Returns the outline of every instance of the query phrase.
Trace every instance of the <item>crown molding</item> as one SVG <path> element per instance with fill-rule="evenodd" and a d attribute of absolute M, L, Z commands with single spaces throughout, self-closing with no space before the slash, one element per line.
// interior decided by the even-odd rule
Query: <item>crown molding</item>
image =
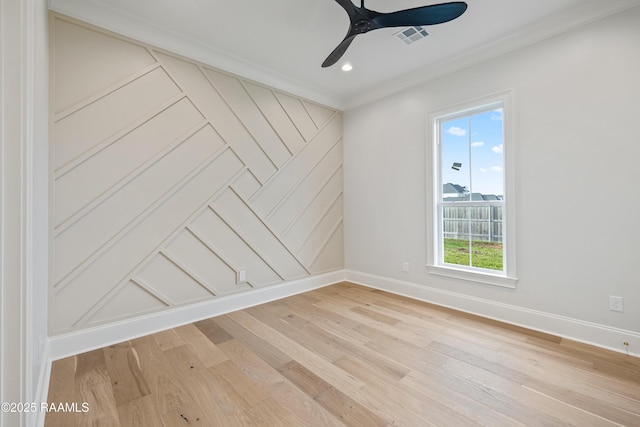
<path fill-rule="evenodd" d="M 334 109 L 343 110 L 345 104 L 344 100 L 315 87 L 241 58 L 202 43 L 177 33 L 171 32 L 139 19 L 90 0 L 49 0 L 49 10 L 151 46 L 176 54 L 180 55 L 245 79 L 253 81 Z"/>

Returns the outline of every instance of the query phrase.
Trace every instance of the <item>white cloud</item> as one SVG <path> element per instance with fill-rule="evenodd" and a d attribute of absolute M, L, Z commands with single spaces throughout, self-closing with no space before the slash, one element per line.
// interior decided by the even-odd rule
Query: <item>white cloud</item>
<path fill-rule="evenodd" d="M 482 141 L 471 142 L 471 147 L 480 147 L 484 145 L 484 142 Z"/>
<path fill-rule="evenodd" d="M 497 121 L 501 121 L 503 118 L 503 111 L 500 107 L 500 109 L 497 109 L 493 110 L 493 114 L 491 116 L 491 120 Z"/>
<path fill-rule="evenodd" d="M 459 127 L 453 126 L 446 131 L 446 132 L 455 136 L 465 136 L 466 134 L 466 130 Z"/>
<path fill-rule="evenodd" d="M 482 173 L 486 173 L 487 171 L 487 169 L 485 168 L 479 168 L 479 172 Z"/>
<path fill-rule="evenodd" d="M 491 167 L 491 170 L 495 172 L 502 172 L 503 170 L 503 168 L 499 166 L 495 166 Z"/>
<path fill-rule="evenodd" d="M 492 147 L 492 151 L 497 154 L 499 154 L 503 153 L 503 144 L 500 144 L 502 145 Z"/>

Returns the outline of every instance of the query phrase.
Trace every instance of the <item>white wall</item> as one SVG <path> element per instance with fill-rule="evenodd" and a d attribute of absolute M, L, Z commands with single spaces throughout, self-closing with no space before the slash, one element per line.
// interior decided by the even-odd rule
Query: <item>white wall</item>
<path fill-rule="evenodd" d="M 640 198 L 635 194 L 639 175 L 640 141 L 636 124 L 640 115 L 640 7 L 630 10 L 352 110 L 345 114 L 345 254 L 350 278 L 489 316 L 622 350 L 622 340 L 630 336 L 632 353 L 640 354 L 640 271 L 637 267 L 640 238 Z M 426 272 L 425 180 L 431 169 L 426 163 L 426 112 L 508 89 L 513 89 L 516 163 L 518 284 L 515 290 L 432 276 Z M 625 297 L 625 313 L 608 310 L 609 294 Z M 402 273 L 402 263 L 410 263 L 410 273 Z"/>
<path fill-rule="evenodd" d="M 0 402 L 38 402 L 47 397 L 47 291 L 48 269 L 48 150 L 47 84 L 48 80 L 47 17 L 46 1 L 37 0 L 15 1 L 1 0 L 0 5 L 0 145 L 2 153 L 0 167 L 1 198 L 0 257 Z M 34 424 L 38 414 L 2 412 L 0 416 L 0 426 L 29 426 Z"/>
<path fill-rule="evenodd" d="M 51 332 L 56 335 L 117 323 L 154 313 L 167 312 L 241 292 L 250 293 L 260 288 L 343 269 L 342 208 L 342 112 L 335 110 L 214 69 L 54 13 L 50 23 L 51 51 L 51 137 L 53 204 L 53 272 L 51 294 Z M 241 271 L 246 272 L 246 280 L 238 280 Z"/>

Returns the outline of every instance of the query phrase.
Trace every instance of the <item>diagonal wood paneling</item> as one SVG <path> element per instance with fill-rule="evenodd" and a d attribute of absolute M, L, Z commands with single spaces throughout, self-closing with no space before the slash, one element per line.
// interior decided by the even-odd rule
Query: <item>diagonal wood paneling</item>
<path fill-rule="evenodd" d="M 51 14 L 52 177 L 54 192 L 53 224 L 54 272 L 51 313 L 54 332 L 63 332 L 179 306 L 323 272 L 343 268 L 342 207 L 342 113 L 120 37 L 59 15 Z M 244 269 L 247 281 L 238 284 L 238 272 Z"/>

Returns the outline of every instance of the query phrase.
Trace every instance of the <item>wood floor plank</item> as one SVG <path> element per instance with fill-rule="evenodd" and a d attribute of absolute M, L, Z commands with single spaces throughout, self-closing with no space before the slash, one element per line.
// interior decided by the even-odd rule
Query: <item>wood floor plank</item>
<path fill-rule="evenodd" d="M 292 358 L 273 345 L 245 328 L 233 319 L 226 315 L 215 318 L 214 322 L 226 331 L 233 335 L 235 339 L 241 342 L 264 360 L 275 369 L 280 370 L 286 364 L 290 362 Z"/>
<path fill-rule="evenodd" d="M 195 412 L 188 414 L 187 412 L 181 413 L 181 418 L 188 419 L 188 423 L 200 422 L 209 423 L 213 425 L 243 425 L 248 419 L 244 413 L 244 402 L 241 397 L 214 373 L 202 365 L 196 355 L 192 353 L 188 347 L 184 346 L 176 347 L 163 352 L 175 373 L 181 378 L 183 390 L 188 387 L 185 395 Z"/>
<path fill-rule="evenodd" d="M 365 307 L 355 307 L 350 310 L 356 313 L 368 317 L 378 322 L 385 323 L 389 325 L 394 325 L 400 322 L 398 319 L 394 317 L 386 315 L 380 313 Z"/>
<path fill-rule="evenodd" d="M 345 282 L 103 348 L 53 362 L 48 401 L 89 405 L 89 412 L 53 412 L 46 414 L 45 427 L 92 426 L 152 427 L 215 426 L 331 426 L 520 426 L 640 426 L 640 359 L 542 333 Z"/>
<path fill-rule="evenodd" d="M 447 361 L 446 357 L 437 352 L 416 344 L 396 338 L 388 334 L 377 332 L 375 328 L 363 325 L 358 330 L 373 337 L 377 335 L 377 339 L 373 339 L 365 345 L 366 348 L 377 352 L 391 359 L 396 361 L 413 370 L 422 370 L 432 366 L 440 366 Z"/>
<path fill-rule="evenodd" d="M 310 301 L 320 302 L 317 298 L 309 299 L 306 294 L 300 294 L 283 300 L 291 313 L 307 319 L 313 324 L 319 326 L 323 329 L 350 342 L 358 344 L 364 344 L 370 339 L 358 333 L 353 329 L 359 324 L 350 319 L 340 315 L 332 311 L 323 309 Z"/>
<path fill-rule="evenodd" d="M 362 335 L 368 338 L 368 340 L 377 339 L 377 333 L 379 332 L 390 337 L 392 336 L 407 342 L 411 342 L 419 346 L 427 346 L 430 341 L 429 335 L 422 333 L 417 334 L 412 331 L 406 332 L 395 325 L 390 325 L 384 322 L 380 322 L 369 317 L 354 312 L 348 307 L 337 307 L 330 302 L 324 302 L 318 304 L 342 314 L 354 322 L 353 330 Z"/>
<path fill-rule="evenodd" d="M 369 427 L 387 425 L 388 421 L 379 417 L 338 389 L 327 382 L 307 368 L 295 361 L 291 361 L 284 369 L 282 374 L 326 409 L 347 425 Z"/>
<path fill-rule="evenodd" d="M 62 402 L 74 403 L 78 404 L 76 389 L 74 381 L 69 381 L 70 378 L 75 378 L 76 372 L 77 358 L 74 356 L 57 361 L 52 365 L 48 400 L 48 404 L 57 405 Z M 47 413 L 46 418 L 48 427 L 62 427 L 73 426 L 75 423 L 75 414 L 65 411 L 53 411 Z"/>
<path fill-rule="evenodd" d="M 215 378 L 216 382 L 222 386 L 221 388 L 226 391 L 225 399 L 221 409 L 226 410 L 231 410 L 235 416 L 241 414 L 257 425 L 270 425 L 293 426 L 297 424 L 293 415 L 284 407 L 276 403 L 260 385 L 247 376 L 231 361 L 227 360 L 208 369 L 209 373 L 208 380 Z M 215 399 L 219 405 L 221 392 Z M 242 422 L 242 417 L 236 420 Z M 236 408 L 231 409 L 232 405 Z"/>
<path fill-rule="evenodd" d="M 561 387 L 542 381 L 536 380 L 527 385 L 527 388 L 573 407 L 592 414 L 597 414 L 604 418 L 623 425 L 640 425 L 640 408 L 637 403 L 626 399 L 617 398 L 609 393 L 598 393 L 594 396 L 585 394 L 572 388 Z"/>
<path fill-rule="evenodd" d="M 548 378 L 543 381 L 539 380 L 537 376 L 532 376 L 516 364 L 510 366 L 501 362 L 496 362 L 478 357 L 469 352 L 440 343 L 433 343 L 432 347 L 454 359 L 509 380 L 513 383 L 523 386 L 554 399 L 565 402 L 569 406 L 574 407 L 593 414 L 599 414 L 612 421 L 626 425 L 640 424 L 640 418 L 636 415 L 621 410 L 613 406 L 608 402 L 592 398 L 574 390 L 576 383 L 571 383 L 572 387 L 554 385 Z M 502 400 L 505 404 L 505 414 L 511 416 L 515 414 L 522 416 L 522 420 L 532 419 L 542 422 L 538 425 L 552 425 L 561 421 L 545 414 L 547 408 L 535 408 L 530 404 L 526 406 L 513 399 L 512 395 L 518 391 L 513 388 L 500 394 Z M 476 382 L 470 381 L 466 383 L 465 390 L 474 392 L 474 396 L 479 399 L 485 396 L 481 389 L 476 386 Z M 554 376 L 554 372 L 548 372 L 549 379 Z"/>
<path fill-rule="evenodd" d="M 446 389 L 462 394 L 465 399 L 470 399 L 483 406 L 492 408 L 492 410 L 509 418 L 513 417 L 526 425 L 545 425 L 545 423 L 555 423 L 547 425 L 599 425 L 603 423 L 599 417 L 564 403 L 536 393 L 524 386 L 509 379 L 456 360 L 452 360 L 439 371 L 426 374 L 417 371 L 413 372 L 402 380 L 404 384 L 413 389 L 429 392 L 435 391 L 437 396 L 446 396 Z M 448 399 L 445 401 L 457 403 L 460 399 Z M 522 404 L 527 405 L 526 409 L 520 408 Z M 432 385 L 427 386 L 427 382 Z"/>
<path fill-rule="evenodd" d="M 502 414 L 528 426 L 541 426 L 562 425 L 562 419 L 555 416 L 549 415 L 544 411 L 534 406 L 529 402 L 519 400 L 513 397 L 519 395 L 520 385 L 513 383 L 503 384 L 501 389 L 489 387 L 484 383 L 449 374 L 445 372 L 445 374 L 437 377 L 439 381 L 440 385 L 451 390 L 459 390 L 464 396 L 481 404 L 492 408 L 496 411 Z M 431 373 L 428 378 L 432 378 L 438 374 Z"/>
<path fill-rule="evenodd" d="M 153 337 L 162 351 L 166 350 L 183 345 L 185 344 L 174 329 L 170 329 L 152 334 Z"/>
<path fill-rule="evenodd" d="M 411 392 L 415 398 L 419 398 L 421 402 L 436 402 L 440 408 L 446 408 L 446 411 L 441 409 L 441 413 L 442 421 L 435 423 L 438 425 L 471 425 L 506 426 L 514 427 L 527 425 L 527 423 L 521 422 L 498 411 L 492 407 L 484 404 L 476 400 L 441 386 L 423 388 L 418 391 Z M 419 414 L 424 419 L 437 420 L 433 413 L 429 410 L 435 405 L 432 404 L 428 405 L 421 405 Z M 412 384 L 403 379 L 402 386 Z M 450 417 L 451 413 L 455 414 L 455 417 Z M 410 386 L 406 390 L 413 390 Z M 453 420 L 450 424 L 446 420 Z M 412 378 L 408 376 L 407 379 Z"/>
<path fill-rule="evenodd" d="M 207 420 L 205 411 L 197 403 L 192 395 L 196 391 L 185 377 L 175 370 L 152 335 L 131 341 L 131 346 L 135 348 L 141 362 L 141 370 L 151 391 L 150 400 L 152 407 L 161 419 L 163 426 L 170 427 L 184 426 L 185 419 L 193 420 Z M 215 416 L 210 420 L 216 420 Z"/>
<path fill-rule="evenodd" d="M 335 362 L 337 366 L 362 380 L 366 385 L 356 393 L 358 400 L 364 402 L 367 408 L 381 417 L 390 418 L 391 425 L 439 425 L 436 420 L 445 418 L 448 425 L 453 425 L 455 421 L 460 422 L 462 418 L 450 413 L 443 417 L 442 407 L 435 408 L 433 404 L 426 399 L 421 398 L 419 394 L 413 392 L 409 393 L 403 388 L 398 380 L 382 376 L 372 367 L 352 357 L 346 357 Z M 380 393 L 381 390 L 393 390 L 394 398 L 390 399 L 385 395 Z M 429 417 L 420 416 L 423 411 L 429 411 Z M 465 419 L 465 424 L 469 424 L 471 420 Z M 444 412 L 448 412 L 445 408 Z"/>
<path fill-rule="evenodd" d="M 79 402 L 87 403 L 89 409 L 86 413 L 81 411 L 76 413 L 75 422 L 75 426 L 110 426 L 117 427 L 121 425 L 117 411 L 117 407 L 107 368 L 103 350 L 99 349 L 86 353 L 77 356 L 77 365 L 75 379 L 76 396 Z"/>
<path fill-rule="evenodd" d="M 334 337 L 326 338 L 310 332 L 314 327 L 306 321 L 300 319 L 291 313 L 287 314 L 281 310 L 270 310 L 263 307 L 255 307 L 247 312 L 265 324 L 277 329 L 288 338 L 293 340 L 299 343 L 303 342 L 305 348 L 325 358 L 331 362 L 345 355 L 338 346 L 332 344 Z M 301 323 L 305 324 L 305 328 L 300 328 Z"/>
<path fill-rule="evenodd" d="M 277 347 L 281 349 L 293 359 L 303 361 L 306 367 L 316 372 L 321 372 L 323 378 L 334 386 L 347 393 L 362 386 L 360 382 L 350 375 L 345 375 L 327 360 L 309 350 L 302 345 L 290 339 L 283 334 L 260 322 L 256 319 L 245 312 L 240 311 L 228 315 L 246 328 L 258 335 L 263 337 Z"/>
<path fill-rule="evenodd" d="M 244 403 L 247 409 L 257 404 L 261 401 L 269 398 L 269 396 L 259 385 L 248 377 L 231 361 L 227 361 L 217 365 L 210 369 L 212 371 L 222 380 L 226 382 L 230 388 L 236 391 Z"/>
<path fill-rule="evenodd" d="M 258 426 L 289 427 L 300 427 L 301 423 L 290 413 L 272 399 L 266 399 L 261 401 L 247 410 L 245 411 L 251 420 L 251 424 Z"/>
<path fill-rule="evenodd" d="M 229 357 L 244 373 L 250 380 L 262 387 L 275 402 L 287 408 L 295 415 L 299 425 L 306 426 L 319 425 L 331 427 L 345 426 L 309 396 L 290 382 L 275 369 L 243 344 L 234 339 L 221 344 L 220 347 Z"/>
<path fill-rule="evenodd" d="M 622 382 L 614 375 L 609 377 L 591 374 L 581 366 L 573 366 L 566 360 L 558 361 L 553 357 L 548 359 L 530 353 L 528 358 L 525 352 L 514 350 L 502 352 L 502 357 L 511 357 L 514 365 L 517 357 L 521 360 L 525 359 L 530 363 L 522 364 L 519 369 L 533 379 L 544 378 L 545 387 L 551 387 L 555 389 L 561 389 L 568 383 L 572 384 L 571 391 L 584 395 L 587 399 L 592 398 L 609 406 L 613 406 L 632 413 L 640 414 L 640 388 L 636 383 Z"/>
<path fill-rule="evenodd" d="M 231 339 L 234 338 L 226 330 L 222 328 L 215 322 L 210 319 L 206 319 L 193 324 L 216 345 Z"/>
<path fill-rule="evenodd" d="M 175 328 L 176 333 L 179 335 L 183 342 L 187 344 L 193 353 L 195 354 L 205 367 L 211 367 L 228 360 L 228 357 L 205 335 L 194 324 L 189 324 Z"/>
<path fill-rule="evenodd" d="M 127 342 L 105 347 L 104 352 L 105 360 L 115 399 L 117 405 L 122 405 L 145 396 L 151 392 L 142 374 L 140 366 L 140 361 L 136 350 Z"/>
<path fill-rule="evenodd" d="M 426 312 L 422 312 L 423 316 L 417 316 L 410 311 L 403 309 L 396 305 L 392 304 L 383 304 L 382 302 L 376 301 L 376 303 L 368 306 L 370 310 L 375 311 L 381 314 L 390 316 L 399 320 L 399 322 L 395 325 L 410 327 L 414 330 L 419 330 L 423 334 L 435 334 L 442 333 L 449 325 L 433 316 L 431 316 Z"/>
<path fill-rule="evenodd" d="M 143 427 L 153 425 L 162 426 L 163 423 L 153 402 L 153 396 L 147 395 L 131 401 L 130 401 L 117 407 L 118 415 L 121 425 L 129 427 Z"/>
<path fill-rule="evenodd" d="M 374 367 L 379 375 L 387 375 L 397 379 L 401 378 L 409 372 L 408 368 L 395 362 L 388 358 L 381 356 L 378 352 L 370 350 L 364 345 L 354 344 L 348 340 L 330 333 L 313 323 L 304 322 L 295 315 L 287 316 L 287 321 L 293 326 L 306 331 L 307 335 L 322 341 L 335 348 L 339 351 L 340 358 L 332 360 L 334 362 L 345 357 L 347 355 L 352 355 Z"/>

